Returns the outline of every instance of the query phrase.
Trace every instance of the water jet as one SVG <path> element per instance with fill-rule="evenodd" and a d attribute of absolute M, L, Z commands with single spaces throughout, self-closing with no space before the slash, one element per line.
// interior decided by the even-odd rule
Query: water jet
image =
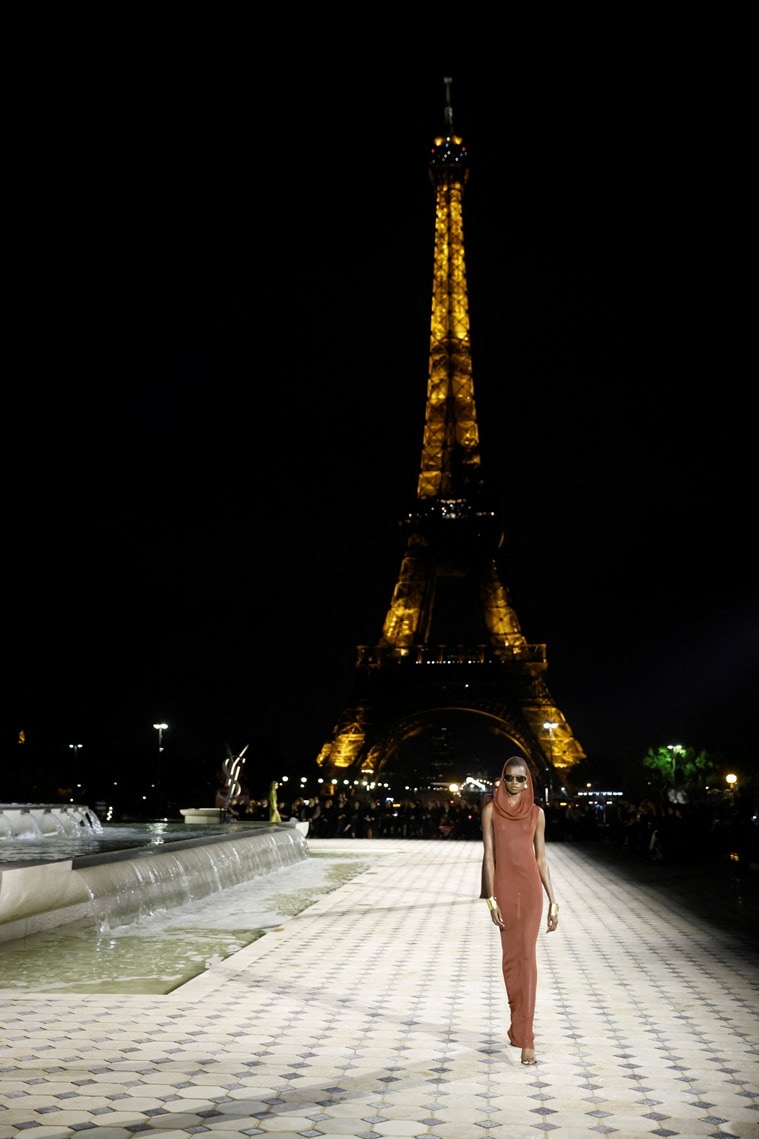
<path fill-rule="evenodd" d="M 103 829 L 96 813 L 86 805 L 70 803 L 64 804 L 40 804 L 0 803 L 0 842 L 4 839 L 22 839 L 30 837 L 74 835 L 83 831 L 98 833 Z"/>

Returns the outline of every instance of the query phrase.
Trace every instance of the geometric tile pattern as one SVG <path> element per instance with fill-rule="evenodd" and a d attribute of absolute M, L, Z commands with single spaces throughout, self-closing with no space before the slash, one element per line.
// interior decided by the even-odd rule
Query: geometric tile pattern
<path fill-rule="evenodd" d="M 560 843 L 548 846 L 552 875 L 560 909 L 559 931 L 538 938 L 537 1066 L 526 1068 L 505 1037 L 506 1009 L 497 933 L 479 896 L 481 847 L 477 842 L 428 840 L 313 840 L 308 845 L 316 851 L 357 850 L 369 869 L 168 996 L 81 994 L 22 995 L 0 998 L 0 1139 L 27 1133 L 33 1139 L 62 1139 L 95 1129 L 96 1139 L 125 1139 L 145 1131 L 167 1139 L 208 1134 L 215 1139 L 242 1135 L 329 1139 L 434 1136 L 440 1139 L 577 1139 L 581 1136 L 758 1138 L 759 1134 L 759 953 L 750 926 L 729 928 L 689 909 L 682 898 L 636 880 L 589 848 Z"/>

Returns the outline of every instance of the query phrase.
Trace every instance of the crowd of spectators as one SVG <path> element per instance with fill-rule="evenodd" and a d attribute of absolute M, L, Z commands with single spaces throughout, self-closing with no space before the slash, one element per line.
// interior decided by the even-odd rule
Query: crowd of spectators
<path fill-rule="evenodd" d="M 633 856 L 656 862 L 711 861 L 725 857 L 733 857 L 747 867 L 759 864 L 759 818 L 752 797 L 740 794 L 720 794 L 696 803 L 662 801 L 644 799 L 638 803 L 622 798 L 608 800 L 601 804 L 573 801 L 562 807 L 552 805 L 546 806 L 547 834 L 553 841 L 606 842 L 625 849 Z"/>
<path fill-rule="evenodd" d="M 605 842 L 627 850 L 631 856 L 662 862 L 720 858 L 735 853 L 745 865 L 759 863 L 759 821 L 753 800 L 742 795 L 722 796 L 696 804 L 645 799 L 638 803 L 620 797 L 598 802 L 588 799 L 543 804 L 546 814 L 546 842 Z M 281 818 L 309 821 L 309 835 L 320 838 L 400 838 L 481 841 L 481 798 L 453 799 L 428 795 L 395 800 L 338 794 L 334 797 L 280 799 L 278 807 Z M 264 821 L 269 819 L 269 799 L 255 800 L 244 795 L 233 806 L 232 817 Z"/>
<path fill-rule="evenodd" d="M 481 840 L 480 802 L 430 798 L 395 801 L 372 798 L 367 799 L 339 794 L 335 797 L 319 798 L 297 798 L 289 802 L 281 799 L 277 807 L 282 818 L 309 822 L 309 836 L 322 838 L 344 837 L 355 838 L 447 838 Z M 241 810 L 237 806 L 235 816 L 259 820 L 268 819 L 268 800 L 251 801 Z"/>

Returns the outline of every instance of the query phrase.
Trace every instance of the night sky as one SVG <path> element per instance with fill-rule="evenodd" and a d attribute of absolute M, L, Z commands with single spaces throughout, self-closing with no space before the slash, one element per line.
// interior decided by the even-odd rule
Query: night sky
<path fill-rule="evenodd" d="M 22 242 L 10 315 L 13 358 L 6 429 L 11 677 L 6 702 L 5 761 L 65 770 L 73 741 L 100 771 L 150 765 L 157 747 L 153 722 L 166 721 L 164 779 L 191 779 L 249 743 L 254 781 L 312 762 L 349 698 L 356 645 L 377 642 L 404 550 L 397 523 L 415 497 L 426 393 L 434 206 L 427 170 L 430 143 L 443 124 L 444 75 L 453 75 L 454 126 L 468 144 L 471 162 L 464 212 L 475 390 L 486 480 L 503 508 L 507 586 L 527 640 L 548 645 L 548 686 L 585 750 L 608 765 L 669 741 L 708 747 L 748 764 L 757 753 L 756 700 L 759 617 L 755 545 L 756 224 L 752 97 L 740 66 L 702 67 L 652 53 L 640 64 L 557 65 L 539 54 L 497 72 L 442 59 L 440 66 L 298 66 L 266 80 L 242 57 L 204 59 L 152 60 L 129 85 L 109 81 L 106 59 L 92 72 L 73 71 L 32 109 L 34 145 L 19 136 L 18 209 Z"/>

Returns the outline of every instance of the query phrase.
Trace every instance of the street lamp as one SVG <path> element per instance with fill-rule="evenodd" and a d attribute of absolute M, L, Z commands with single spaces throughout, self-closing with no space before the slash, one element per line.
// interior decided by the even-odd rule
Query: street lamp
<path fill-rule="evenodd" d="M 676 768 L 676 758 L 678 754 L 684 753 L 685 749 L 682 745 L 676 744 L 678 745 L 667 745 L 667 750 L 671 751 L 672 767 L 673 798 L 673 802 L 677 803 Z"/>
<path fill-rule="evenodd" d="M 731 793 L 734 792 L 737 781 L 737 776 L 732 773 L 726 775 L 725 779 Z"/>
<path fill-rule="evenodd" d="M 158 758 L 156 768 L 156 772 L 155 783 L 156 789 L 160 790 L 161 784 L 161 754 L 164 750 L 162 745 L 163 733 L 169 726 L 165 723 L 156 723 L 152 725 L 158 733 Z"/>
<path fill-rule="evenodd" d="M 553 733 L 558 726 L 557 722 L 548 721 L 543 723 L 543 727 L 549 734 L 549 761 L 550 765 L 549 778 L 550 789 L 553 790 Z"/>
<path fill-rule="evenodd" d="M 78 756 L 78 751 L 84 746 L 80 743 L 72 743 L 67 746 L 75 751 L 75 761 Z"/>

